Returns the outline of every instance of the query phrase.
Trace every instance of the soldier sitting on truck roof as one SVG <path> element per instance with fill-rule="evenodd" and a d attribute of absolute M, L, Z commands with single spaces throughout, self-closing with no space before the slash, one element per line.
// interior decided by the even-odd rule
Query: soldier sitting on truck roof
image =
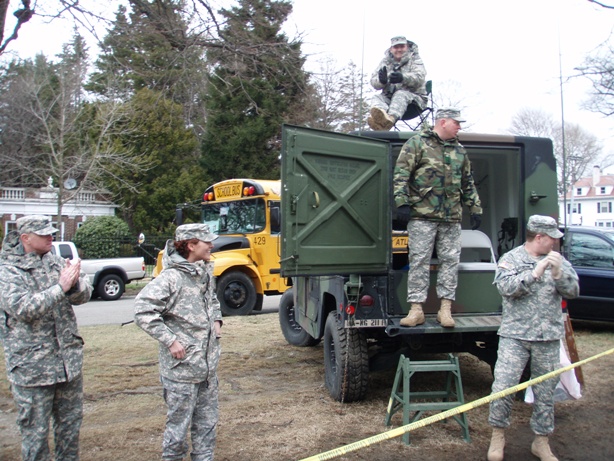
<path fill-rule="evenodd" d="M 386 50 L 384 57 L 372 74 L 371 83 L 374 88 L 382 91 L 374 96 L 370 113 L 367 121 L 372 130 L 388 130 L 392 128 L 398 119 L 402 117 L 411 102 L 423 110 L 428 102 L 425 77 L 426 71 L 416 44 L 408 40 L 403 36 L 396 36 L 391 39 L 391 47 Z"/>

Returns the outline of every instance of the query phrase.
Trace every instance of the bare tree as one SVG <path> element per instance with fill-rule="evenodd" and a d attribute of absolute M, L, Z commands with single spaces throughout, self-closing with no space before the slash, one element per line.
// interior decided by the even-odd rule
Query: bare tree
<path fill-rule="evenodd" d="M 511 124 L 507 131 L 511 134 L 516 135 L 530 136 L 552 138 L 554 137 L 555 125 L 554 121 L 551 115 L 539 109 L 525 107 L 519 110 L 512 118 Z"/>
<path fill-rule="evenodd" d="M 513 135 L 546 137 L 552 139 L 554 147 L 559 183 L 558 188 L 559 194 L 563 194 L 567 187 L 586 174 L 589 169 L 596 165 L 604 168 L 614 164 L 614 158 L 613 154 L 604 154 L 602 145 L 597 137 L 578 124 L 572 123 L 565 123 L 565 141 L 563 146 L 563 132 L 561 124 L 557 124 L 551 116 L 539 109 L 523 108 L 513 118 L 508 132 Z"/>
<path fill-rule="evenodd" d="M 596 51 L 589 55 L 584 60 L 583 65 L 576 68 L 580 75 L 589 79 L 592 85 L 592 89 L 589 93 L 589 99 L 582 107 L 593 112 L 598 112 L 606 116 L 610 116 L 614 114 L 614 49 L 611 43 L 606 42 L 598 47 Z"/>
<path fill-rule="evenodd" d="M 310 125 L 316 128 L 348 132 L 364 128 L 368 106 L 367 98 L 368 80 L 351 60 L 345 66 L 340 68 L 334 59 L 330 57 L 320 61 L 320 71 L 312 75 L 319 101 L 318 118 Z"/>
<path fill-rule="evenodd" d="M 4 141 L 0 147 L 0 161 L 5 169 L 3 173 L 4 182 L 10 181 L 9 171 L 22 180 L 25 174 L 29 181 L 38 185 L 48 184 L 49 178 L 57 187 L 57 214 L 61 217 L 63 204 L 75 198 L 82 190 L 101 192 L 105 190 L 104 183 L 111 178 L 133 189 L 138 185 L 126 182 L 127 175 L 117 173 L 128 171 L 137 171 L 145 167 L 139 157 L 116 142 L 116 138 L 125 133 L 124 121 L 130 116 L 126 112 L 128 106 L 119 101 L 110 101 L 92 104 L 82 101 L 82 78 L 77 70 L 81 66 L 74 66 L 66 58 L 57 66 L 46 62 L 40 55 L 37 64 L 25 67 L 12 81 L 9 94 L 3 94 L 0 100 L 0 119 L 2 123 L 2 133 L 13 139 L 27 138 L 27 146 Z M 75 179 L 76 187 L 65 190 L 65 183 L 69 179 Z M 14 174 L 25 169 L 28 173 Z"/>

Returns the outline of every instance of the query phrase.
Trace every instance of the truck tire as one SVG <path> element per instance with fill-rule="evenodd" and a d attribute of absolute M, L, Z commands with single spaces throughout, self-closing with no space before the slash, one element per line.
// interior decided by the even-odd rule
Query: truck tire
<path fill-rule="evenodd" d="M 343 403 L 348 402 L 360 401 L 366 396 L 368 383 L 369 365 L 366 335 L 359 329 L 348 329 L 337 323 L 336 312 L 331 312 L 326 320 L 324 337 L 325 384 L 332 398 Z"/>
<path fill-rule="evenodd" d="M 288 289 L 284 293 L 281 298 L 279 306 L 279 321 L 282 332 L 288 344 L 300 347 L 310 347 L 319 344 L 320 340 L 314 338 L 296 322 L 294 299 L 292 289 Z"/>
<path fill-rule="evenodd" d="M 96 289 L 97 293 L 103 300 L 110 301 L 119 299 L 125 291 L 125 285 L 123 279 L 119 276 L 115 274 L 109 274 L 102 277 L 99 282 Z"/>
<path fill-rule="evenodd" d="M 242 272 L 234 271 L 223 275 L 218 279 L 217 286 L 217 294 L 223 316 L 241 315 L 249 315 L 256 306 L 257 296 L 256 289 L 250 277 Z"/>

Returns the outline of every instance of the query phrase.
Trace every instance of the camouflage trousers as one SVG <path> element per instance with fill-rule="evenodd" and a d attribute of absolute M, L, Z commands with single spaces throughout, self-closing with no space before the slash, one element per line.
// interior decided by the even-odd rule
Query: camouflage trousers
<path fill-rule="evenodd" d="M 503 337 L 499 337 L 498 356 L 494 372 L 493 393 L 501 391 L 518 384 L 529 358 L 531 362 L 531 379 L 555 370 L 560 367 L 560 341 L 526 341 Z M 534 394 L 534 402 L 530 426 L 536 435 L 548 435 L 554 431 L 554 391 L 560 378 L 556 377 L 544 381 L 532 387 Z M 492 401 L 490 405 L 489 424 L 494 427 L 501 428 L 506 428 L 510 425 L 511 413 L 513 402 L 513 395 Z"/>
<path fill-rule="evenodd" d="M 391 96 L 382 92 L 376 94 L 373 98 L 371 103 L 371 107 L 377 107 L 385 110 L 388 114 L 400 119 L 405 112 L 410 103 L 415 102 L 422 110 L 426 105 L 426 100 L 421 95 L 413 93 L 408 90 L 396 90 Z"/>
<path fill-rule="evenodd" d="M 217 377 L 213 376 L 209 380 L 198 383 L 184 383 L 173 381 L 163 377 L 161 379 L 163 387 L 164 398 L 168 408 L 167 413 L 166 426 L 163 438 L 163 447 L 162 460 L 167 461 L 183 460 L 188 452 L 187 431 L 191 432 L 192 449 L 191 456 L 191 461 L 212 461 L 216 438 L 216 430 L 218 418 L 218 382 Z"/>
<path fill-rule="evenodd" d="M 72 381 L 45 386 L 30 387 L 11 385 L 11 391 L 18 410 L 17 423 L 20 430 L 22 441 L 22 461 L 48 461 L 52 459 L 49 448 L 48 440 L 51 418 L 53 422 L 56 461 L 79 461 L 79 433 L 82 421 L 83 395 L 83 380 L 81 375 Z"/>
<path fill-rule="evenodd" d="M 460 257 L 461 243 L 461 223 L 434 222 L 421 220 L 410 220 L 408 224 L 408 234 L 409 264 L 407 301 L 411 303 L 423 303 L 427 298 L 430 280 L 430 260 L 435 247 L 439 264 L 436 289 L 438 298 L 443 298 L 454 300 L 458 281 L 458 265 Z"/>

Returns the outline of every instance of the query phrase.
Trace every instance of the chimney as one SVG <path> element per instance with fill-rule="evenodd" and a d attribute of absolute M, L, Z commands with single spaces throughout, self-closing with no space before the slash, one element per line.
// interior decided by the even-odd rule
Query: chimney
<path fill-rule="evenodd" d="M 600 181 L 600 168 L 598 165 L 594 165 L 593 169 L 592 180 L 592 186 L 596 188 Z"/>

